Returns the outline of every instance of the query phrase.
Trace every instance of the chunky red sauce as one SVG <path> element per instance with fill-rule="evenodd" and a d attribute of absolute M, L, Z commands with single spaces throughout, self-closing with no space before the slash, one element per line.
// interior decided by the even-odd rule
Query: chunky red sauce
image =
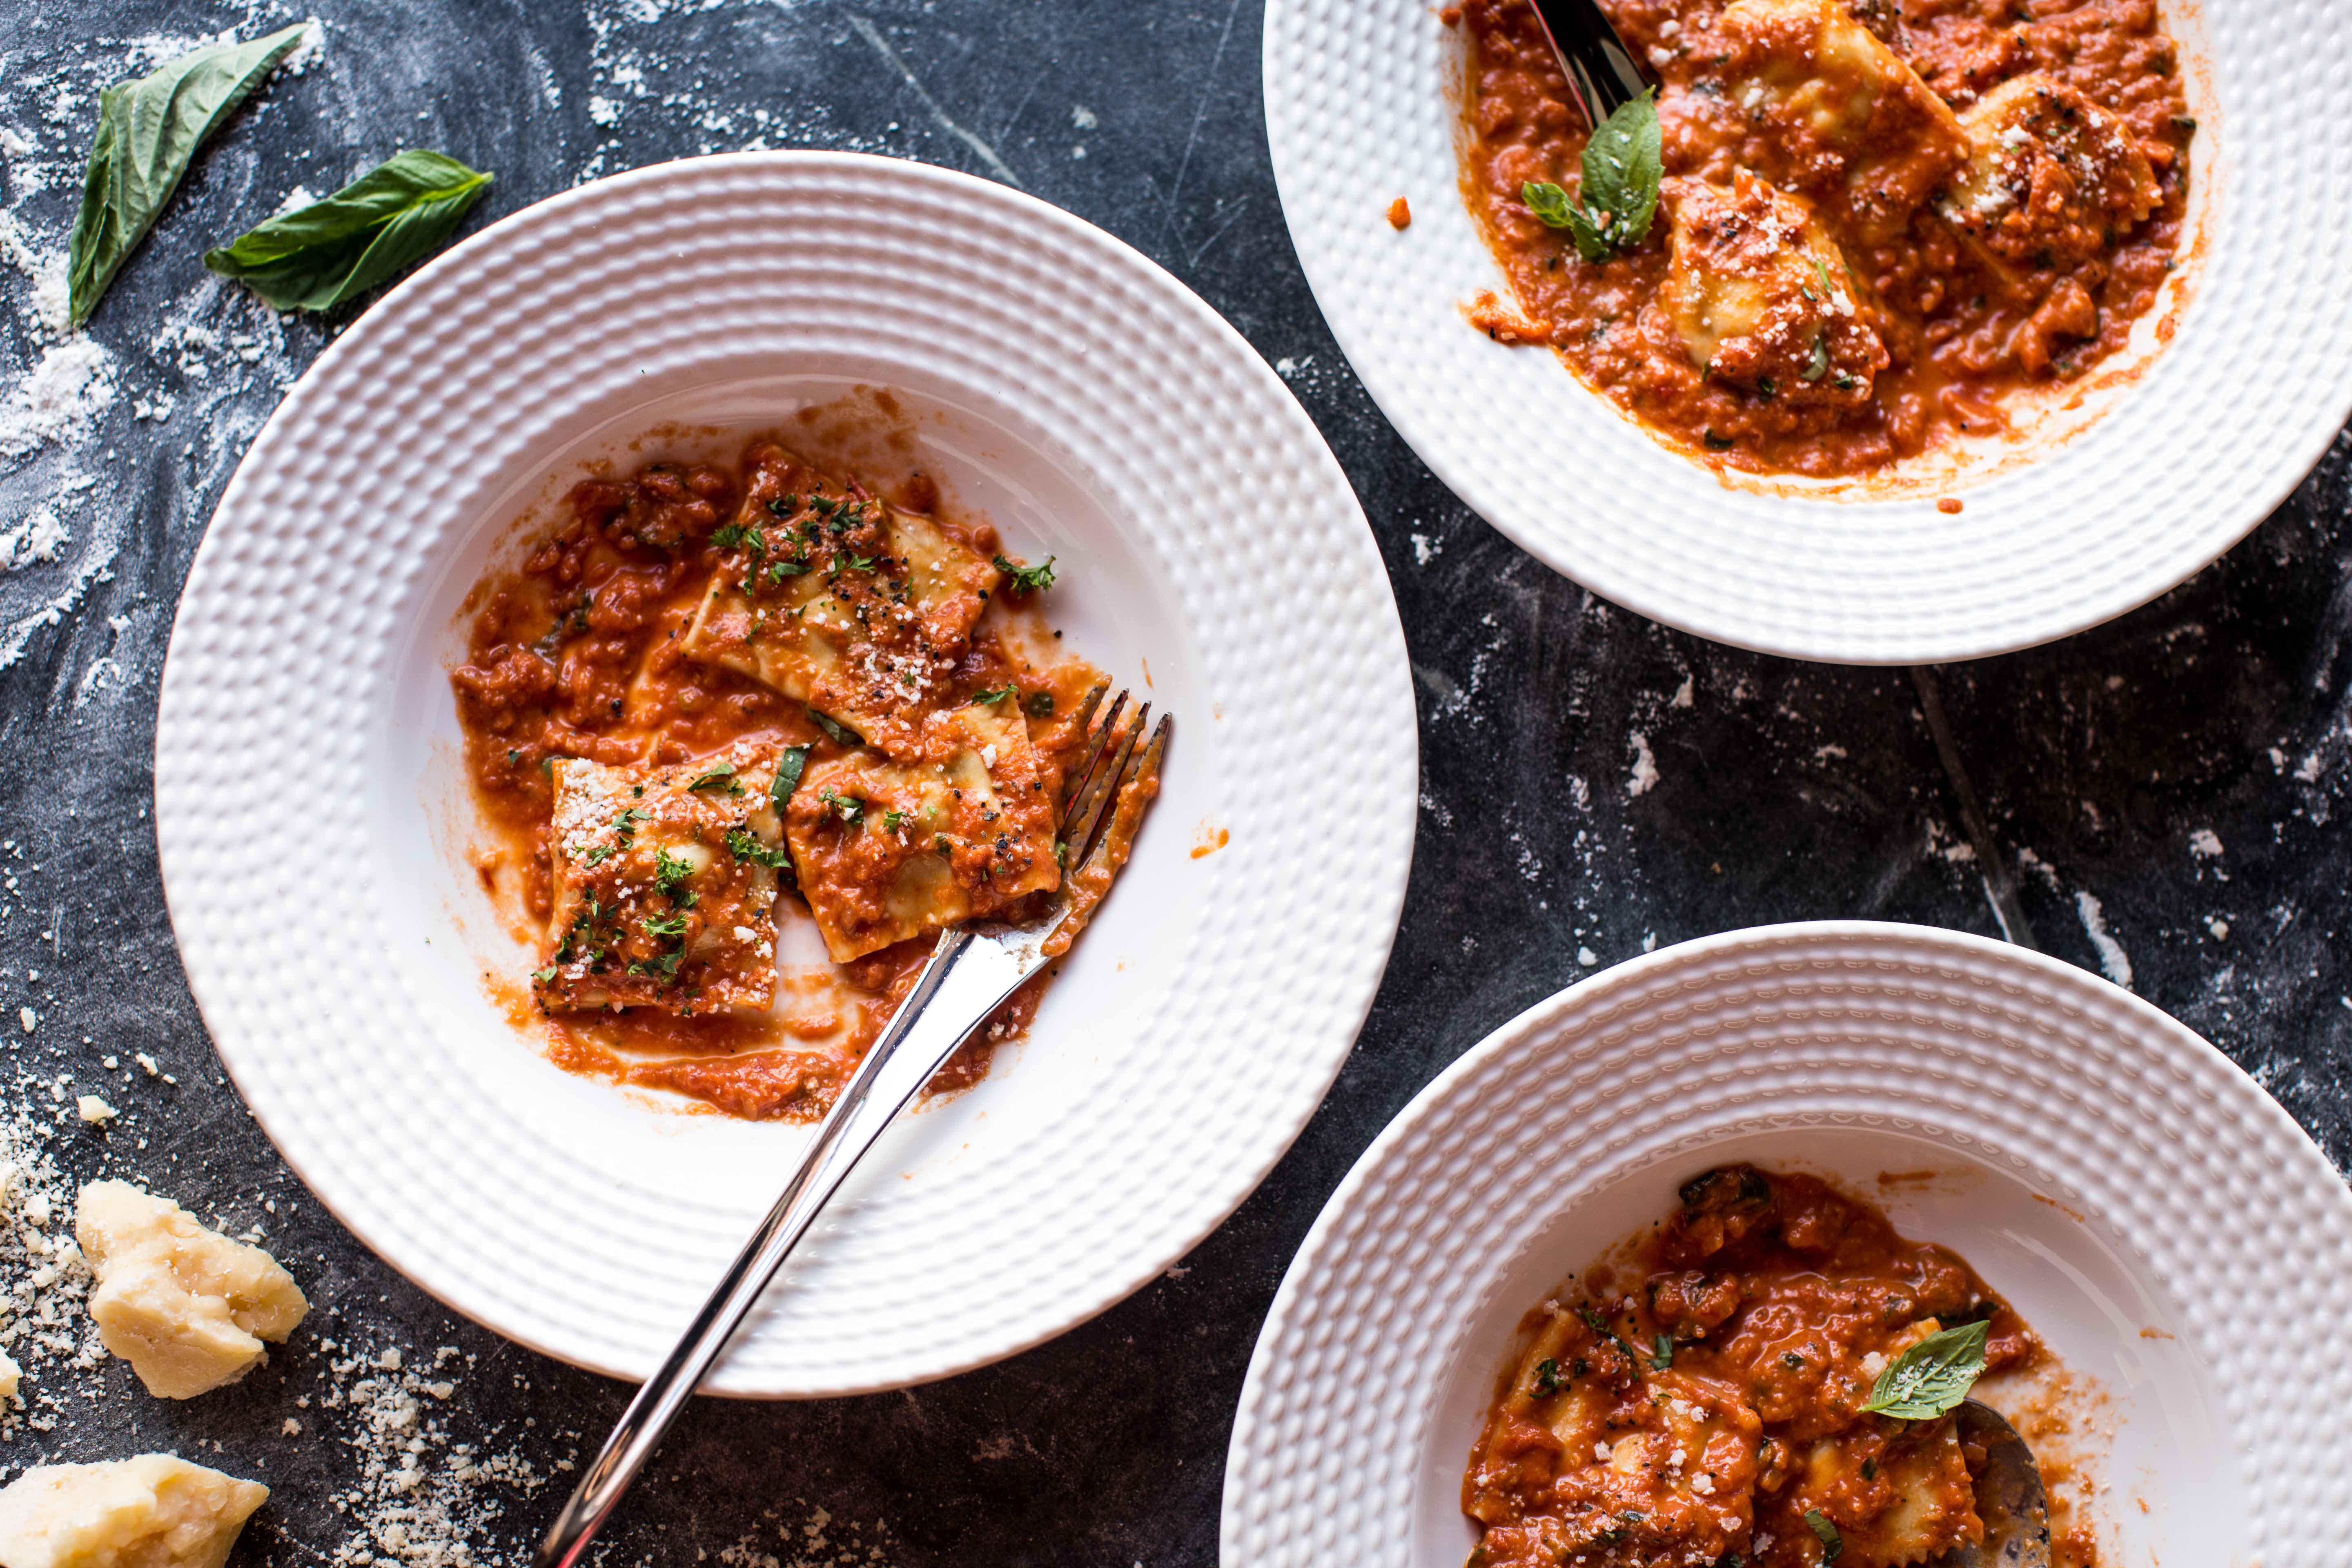
<path fill-rule="evenodd" d="M 860 942 L 841 930 L 881 914 L 887 879 L 919 853 L 938 894 L 977 914 L 1058 884 L 1045 810 L 1046 864 L 1015 866 L 1001 825 L 1055 796 L 1086 741 L 1079 715 L 1098 675 L 1081 660 L 1054 653 L 1032 589 L 1007 572 L 992 529 L 953 516 L 919 476 L 886 499 L 813 468 L 774 444 L 755 443 L 739 465 L 662 463 L 576 485 L 558 524 L 472 591 L 468 655 L 451 675 L 475 801 L 493 844 L 478 859 L 484 881 L 544 944 L 529 1009 L 544 1023 L 552 1058 L 569 1069 L 688 1097 L 740 1118 L 803 1118 L 821 1114 L 904 994 L 932 945 L 931 932 Z M 871 714 L 862 736 L 745 670 L 774 630 L 814 608 L 840 616 L 859 664 L 813 692 L 817 702 Z M 989 752 L 999 806 L 945 788 L 919 833 L 906 780 L 977 714 L 1021 750 L 1018 781 Z M 1050 970 L 1017 992 L 932 1087 L 962 1088 L 985 1073 L 992 1046 L 1026 1029 Z M 854 957 L 784 962 L 780 935 L 819 953 L 807 897 L 837 922 L 823 934 Z M 954 559 L 944 567 L 890 555 L 910 528 Z M 773 810 L 770 784 L 792 752 L 807 784 Z M 1150 795 L 1120 801 L 1125 845 Z"/>
<path fill-rule="evenodd" d="M 1598 263 L 1535 216 L 1522 198 L 1528 181 L 1577 190 L 1587 132 L 1528 0 L 1465 0 L 1457 15 L 1470 39 L 1464 192 L 1516 294 L 1516 309 L 1483 296 L 1471 319 L 1501 342 L 1550 343 L 1582 379 L 1665 437 L 1710 461 L 1755 471 L 1834 477 L 1867 473 L 1952 439 L 2007 430 L 2007 406 L 2020 390 L 2080 379 L 2125 343 L 2174 264 L 2184 221 L 2191 136 L 2174 46 L 2150 0 L 1601 0 L 1604 10 L 1658 78 L 1664 197 L 1646 238 Z"/>
<path fill-rule="evenodd" d="M 1933 1331 L 1987 1321 L 1986 1372 L 2027 1368 L 2045 1356 L 2031 1329 L 1959 1258 L 1944 1248 L 1903 1238 L 1874 1206 L 1840 1194 L 1815 1178 L 1733 1166 L 1707 1173 L 1684 1186 L 1682 1208 L 1624 1244 L 1526 1320 L 1527 1349 L 1497 1393 L 1464 1479 L 1463 1508 L 1485 1527 L 1473 1568 L 1702 1568 L 1735 1563 L 1779 1568 L 1874 1568 L 1931 1559 L 1953 1544 L 1982 1541 L 1969 1470 L 1980 1463 L 1949 1415 L 1913 1422 L 1861 1411 L 1885 1366 Z M 2062 1540 L 2059 1563 L 2077 1568 L 2092 1561 L 2086 1531 Z"/>

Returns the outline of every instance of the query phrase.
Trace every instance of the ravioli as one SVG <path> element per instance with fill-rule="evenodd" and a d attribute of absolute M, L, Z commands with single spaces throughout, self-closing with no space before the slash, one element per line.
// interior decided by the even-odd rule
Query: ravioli
<path fill-rule="evenodd" d="M 1054 781 L 1033 748 L 1015 693 L 1008 689 L 926 715 L 908 760 L 892 760 L 865 748 L 812 765 L 786 810 L 785 829 L 798 879 L 832 958 L 842 963 L 900 942 L 999 911 L 1028 896 L 1059 887 Z"/>
<path fill-rule="evenodd" d="M 1695 179 L 1670 179 L 1664 187 L 1670 217 L 1670 268 L 1661 299 L 1693 362 L 1713 378 L 1796 405 L 1861 406 L 1870 399 L 1874 375 L 1889 360 L 1862 289 L 1837 244 L 1805 204 L 1743 169 L 1729 191 Z"/>
<path fill-rule="evenodd" d="M 565 757 L 552 762 L 556 797 L 550 833 L 553 898 L 543 966 L 533 976 L 536 997 L 547 1010 L 648 1007 L 681 1014 L 766 1009 L 776 992 L 773 917 L 782 853 L 781 826 L 770 796 L 780 752 L 745 742 L 711 757 L 673 766 L 616 766 Z"/>
<path fill-rule="evenodd" d="M 1833 205 L 1865 239 L 1881 241 L 1902 231 L 1913 212 L 1967 159 L 1969 141 L 1951 110 L 1884 40 L 1852 16 L 1839 0 L 1736 0 L 1716 19 L 1715 31 L 1731 51 L 1723 73 L 1727 100 L 1754 121 L 1770 123 L 1784 152 L 1789 174 L 1810 195 Z"/>
<path fill-rule="evenodd" d="M 712 537 L 722 557 L 680 647 L 687 657 L 736 670 L 812 707 L 893 754 L 908 750 L 936 689 L 944 684 L 1002 575 L 992 562 L 952 537 L 930 517 L 888 505 L 853 484 L 843 486 L 772 445 L 756 449 L 748 460 L 744 499 L 733 522 Z"/>

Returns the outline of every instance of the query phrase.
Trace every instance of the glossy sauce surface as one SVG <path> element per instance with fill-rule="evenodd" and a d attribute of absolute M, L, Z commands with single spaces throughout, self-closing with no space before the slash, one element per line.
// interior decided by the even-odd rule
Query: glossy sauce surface
<path fill-rule="evenodd" d="M 2039 1342 L 2013 1310 L 1949 1250 L 1901 1237 L 1876 1208 L 1810 1177 L 1734 1166 L 1706 1173 L 1683 1187 L 1684 1206 L 1620 1246 L 1525 1320 L 1526 1350 L 1496 1394 L 1463 1481 L 1463 1509 L 1486 1528 L 1471 1563 L 1478 1568 L 1637 1568 L 1740 1561 L 1768 1568 L 1815 1568 L 1829 1551 L 1817 1519 L 1834 1533 L 1839 1568 L 1889 1568 L 1982 1536 L 1970 1479 L 1971 1454 L 1950 1415 L 1917 1422 L 1863 1412 L 1880 1373 L 1912 1344 L 1942 1327 L 1987 1322 L 1987 1373 L 2032 1368 L 2045 1358 Z M 2093 1550 L 2084 1531 L 2060 1554 L 2066 1568 L 2084 1568 Z"/>
<path fill-rule="evenodd" d="M 1824 109 L 1824 66 L 1790 43 L 1777 0 L 1728 8 L 1711 0 L 1601 0 L 1604 10 L 1664 84 L 1658 101 L 1666 198 L 1645 240 L 1598 263 L 1528 211 L 1523 184 L 1548 181 L 1575 191 L 1587 133 L 1528 0 L 1468 0 L 1455 12 L 1471 45 L 1463 174 L 1464 195 L 1510 281 L 1516 303 L 1481 297 L 1470 320 L 1501 342 L 1552 344 L 1580 378 L 1668 440 L 1706 461 L 1748 470 L 1825 477 L 1865 474 L 1951 439 L 2007 431 L 2013 394 L 2082 378 L 2124 344 L 2153 304 L 2179 249 L 2194 122 L 2187 116 L 2176 49 L 2151 0 L 1867 0 L 1836 12 L 1906 66 L 1902 92 L 1867 81 Z M 1832 332 L 1801 334 L 1788 367 L 1707 363 L 1674 312 L 1669 213 L 1681 196 L 1730 204 L 1744 170 L 1781 206 L 1782 233 L 1756 206 L 1718 216 L 1785 254 L 1791 223 L 1808 215 L 1843 256 L 1844 321 L 1867 324 L 1884 349 L 1848 355 Z M 1948 153 L 1954 115 L 1985 114 L 2004 83 L 2047 82 L 2056 96 L 2041 115 L 2066 154 L 2013 169 L 2020 196 L 1975 190 Z M 2077 102 L 2113 118 L 2114 136 L 2084 134 Z M 1807 78 L 1784 103 L 1757 84 Z"/>

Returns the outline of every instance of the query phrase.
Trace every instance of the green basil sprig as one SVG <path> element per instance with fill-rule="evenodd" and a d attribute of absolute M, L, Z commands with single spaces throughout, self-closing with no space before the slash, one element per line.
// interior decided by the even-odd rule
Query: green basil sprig
<path fill-rule="evenodd" d="M 1901 1420 L 1920 1421 L 1939 1417 L 1962 1403 L 1985 1368 L 1990 1323 L 1980 1321 L 1937 1331 L 1912 1346 L 1877 1376 L 1871 1399 L 1862 1406 L 1863 1412 L 1883 1414 Z"/>
<path fill-rule="evenodd" d="M 301 42 L 311 24 L 302 22 L 249 43 L 208 46 L 166 62 L 147 76 L 103 90 L 80 210 L 68 243 L 68 315 L 75 327 L 85 322 L 130 254 L 145 236 L 184 174 L 194 153 L 276 66 Z"/>
<path fill-rule="evenodd" d="M 441 248 L 494 178 L 437 152 L 404 150 L 329 196 L 265 221 L 228 246 L 205 252 L 205 264 L 215 272 L 243 282 L 277 310 L 326 311 L 367 293 Z"/>
<path fill-rule="evenodd" d="M 1580 254 L 1589 262 L 1601 262 L 1640 242 L 1648 234 L 1657 207 L 1663 170 L 1660 130 L 1653 89 L 1623 105 L 1594 130 L 1582 154 L 1580 189 L 1573 201 L 1559 185 L 1547 182 L 1523 182 L 1522 201 L 1546 226 L 1568 230 Z"/>

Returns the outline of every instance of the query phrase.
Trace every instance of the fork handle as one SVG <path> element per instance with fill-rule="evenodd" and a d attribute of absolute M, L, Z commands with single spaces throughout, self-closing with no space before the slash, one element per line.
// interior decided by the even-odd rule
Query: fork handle
<path fill-rule="evenodd" d="M 851 1076 L 778 1201 L 718 1284 L 661 1368 L 640 1388 L 538 1549 L 535 1568 L 573 1568 L 772 1278 L 844 1180 L 882 1131 L 954 1051 L 1036 965 L 962 931 L 944 931 L 909 994 Z"/>

